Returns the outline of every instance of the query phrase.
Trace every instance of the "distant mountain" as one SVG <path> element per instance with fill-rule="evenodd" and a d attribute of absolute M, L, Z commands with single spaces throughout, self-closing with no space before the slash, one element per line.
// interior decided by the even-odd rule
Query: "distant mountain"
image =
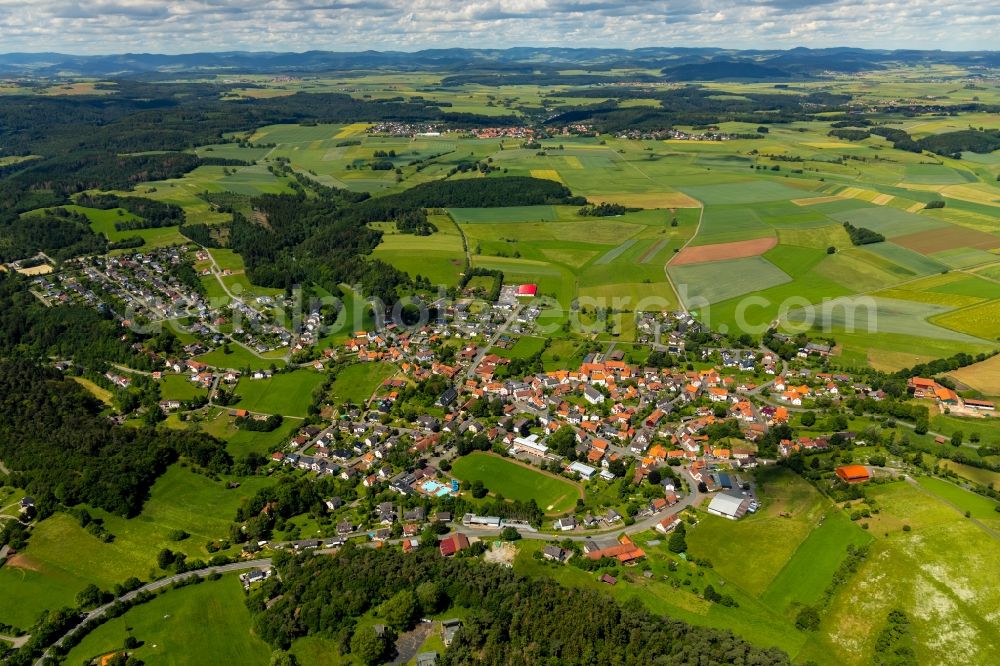
<path fill-rule="evenodd" d="M 69 76 L 118 77 L 165 77 L 184 73 L 287 74 L 329 72 L 345 75 L 358 70 L 430 70 L 471 72 L 554 70 L 570 67 L 594 73 L 625 69 L 659 69 L 671 80 L 708 80 L 730 78 L 773 79 L 811 77 L 830 72 L 852 72 L 879 69 L 895 64 L 944 64 L 1000 68 L 1000 51 L 954 52 L 910 50 L 891 51 L 844 48 L 739 51 L 715 48 L 654 47 L 631 50 L 621 49 L 519 47 L 507 49 L 431 49 L 411 53 L 396 51 L 330 52 L 316 51 L 293 53 L 241 51 L 171 55 L 155 54 L 122 54 L 89 56 L 54 53 L 0 53 L 0 76 L 64 77 Z"/>

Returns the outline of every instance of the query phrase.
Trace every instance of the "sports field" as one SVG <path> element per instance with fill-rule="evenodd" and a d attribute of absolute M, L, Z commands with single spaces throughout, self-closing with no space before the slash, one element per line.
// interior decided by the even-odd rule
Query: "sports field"
<path fill-rule="evenodd" d="M 463 481 L 482 481 L 491 493 L 498 494 L 508 499 L 523 501 L 534 500 L 545 513 L 555 515 L 565 513 L 574 507 L 578 498 L 583 497 L 583 491 L 576 483 L 500 457 L 496 455 L 482 452 L 475 452 L 455 460 L 451 472 L 457 478 Z"/>

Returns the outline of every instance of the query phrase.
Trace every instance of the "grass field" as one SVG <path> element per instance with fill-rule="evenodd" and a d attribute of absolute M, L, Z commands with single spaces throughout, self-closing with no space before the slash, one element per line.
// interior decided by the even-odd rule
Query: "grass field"
<path fill-rule="evenodd" d="M 881 512 L 868 521 L 875 540 L 871 553 L 856 576 L 841 586 L 824 618 L 816 645 L 799 656 L 851 665 L 868 663 L 875 639 L 890 608 L 900 608 L 908 613 L 915 642 L 917 663 L 958 664 L 991 662 L 990 654 L 1000 653 L 1000 634 L 995 623 L 987 621 L 1000 602 L 1000 589 L 981 583 L 1000 575 L 1000 561 L 990 555 L 998 546 L 996 538 L 962 517 L 961 511 L 947 504 L 934 493 L 941 492 L 951 498 L 952 490 L 942 491 L 936 484 L 915 486 L 901 482 L 871 488 L 867 493 L 877 501 Z M 912 532 L 903 532 L 902 525 L 909 525 Z"/>
<path fill-rule="evenodd" d="M 474 452 L 456 460 L 453 465 L 452 474 L 462 481 L 481 481 L 493 494 L 499 494 L 508 499 L 523 501 L 534 499 L 542 510 L 548 514 L 554 515 L 567 512 L 574 507 L 577 499 L 583 496 L 583 491 L 573 482 L 491 454 L 480 452 Z"/>
<path fill-rule="evenodd" d="M 339 371 L 330 392 L 330 399 L 333 404 L 338 405 L 347 401 L 357 405 L 365 404 L 382 383 L 396 372 L 396 368 L 382 363 L 358 363 L 346 367 Z"/>
<path fill-rule="evenodd" d="M 291 439 L 291 435 L 302 423 L 296 419 L 285 419 L 281 426 L 270 432 L 257 432 L 237 428 L 232 417 L 228 416 L 228 410 L 218 410 L 218 413 L 200 424 L 200 429 L 226 442 L 226 448 L 235 459 L 239 459 L 251 452 L 265 455 L 281 448 Z"/>
<path fill-rule="evenodd" d="M 99 400 L 106 405 L 111 406 L 113 403 L 113 394 L 108 390 L 98 385 L 92 381 L 83 377 L 73 377 L 71 378 L 85 388 Z"/>
<path fill-rule="evenodd" d="M 261 358 L 253 353 L 241 344 L 234 343 L 229 346 L 231 353 L 226 354 L 221 347 L 200 356 L 195 359 L 217 368 L 242 370 L 247 369 L 251 370 L 268 369 L 273 365 L 280 368 L 285 366 L 285 360 L 278 358 Z"/>
<path fill-rule="evenodd" d="M 254 412 L 303 417 L 307 415 L 307 408 L 312 402 L 313 391 L 324 383 L 325 376 L 309 368 L 288 373 L 276 374 L 268 379 L 254 379 L 245 376 L 241 378 L 235 389 L 236 394 L 241 397 L 236 406 Z"/>
<path fill-rule="evenodd" d="M 66 656 L 66 663 L 77 664 L 121 648 L 127 636 L 133 636 L 143 644 L 129 653 L 149 665 L 165 664 L 239 664 L 267 666 L 272 650 L 252 633 L 250 612 L 245 605 L 241 583 L 234 574 L 219 579 L 164 592 L 148 603 L 135 607 L 122 616 L 111 620 L 92 631 Z"/>
<path fill-rule="evenodd" d="M 792 278 L 766 259 L 758 256 L 740 259 L 692 265 L 670 266 L 668 270 L 689 307 L 695 307 L 698 302 L 716 303 L 745 294 L 762 290 L 791 281 Z M 732 276 L 739 276 L 739 280 L 732 280 Z"/>
<path fill-rule="evenodd" d="M 207 395 L 207 390 L 201 388 L 189 379 L 191 378 L 187 375 L 182 375 L 169 374 L 163 376 L 160 382 L 161 399 L 166 400 L 179 400 L 183 401 L 190 400 L 198 396 L 203 396 Z"/>
<path fill-rule="evenodd" d="M 392 233 L 383 233 L 382 241 L 373 254 L 373 258 L 382 260 L 414 276 L 420 275 L 427 278 L 436 285 L 452 286 L 456 284 L 464 266 L 465 255 L 461 236 L 455 224 L 445 215 L 430 216 L 430 221 L 437 226 L 438 231 L 428 236 L 417 236 L 412 234 Z"/>
<path fill-rule="evenodd" d="M 1000 299 L 993 301 L 942 314 L 933 319 L 934 323 L 959 332 L 989 340 L 1000 340 Z"/>

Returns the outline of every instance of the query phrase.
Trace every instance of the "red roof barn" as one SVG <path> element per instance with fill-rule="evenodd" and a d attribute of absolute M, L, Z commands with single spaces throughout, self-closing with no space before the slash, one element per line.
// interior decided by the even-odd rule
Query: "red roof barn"
<path fill-rule="evenodd" d="M 538 289 L 536 284 L 523 284 L 518 287 L 517 294 L 519 296 L 524 296 L 533 297 L 537 295 Z"/>
<path fill-rule="evenodd" d="M 441 541 L 439 545 L 440 554 L 445 557 L 450 556 L 470 546 L 467 536 L 461 533 L 454 533 Z"/>

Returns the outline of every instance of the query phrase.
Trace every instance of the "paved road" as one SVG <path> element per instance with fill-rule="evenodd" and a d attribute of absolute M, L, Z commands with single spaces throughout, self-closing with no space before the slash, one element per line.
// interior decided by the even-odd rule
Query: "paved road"
<path fill-rule="evenodd" d="M 507 330 L 521 312 L 524 306 L 521 303 L 515 306 L 507 320 L 500 326 L 490 339 L 479 351 L 465 373 L 467 378 L 471 378 L 475 376 L 475 371 L 484 358 L 499 339 Z"/>
<path fill-rule="evenodd" d="M 155 581 L 122 596 L 112 602 L 84 614 L 80 623 L 71 629 L 54 643 L 55 647 L 63 644 L 67 638 L 75 634 L 85 622 L 103 616 L 114 603 L 121 601 L 128 601 L 138 596 L 141 592 L 152 591 L 165 587 L 177 581 L 194 576 L 205 576 L 215 573 L 226 573 L 245 570 L 270 567 L 272 561 L 267 558 L 234 563 L 191 571 L 175 575 Z M 39 659 L 35 662 L 35 666 L 40 666 L 49 655 L 51 648 L 48 648 Z"/>

